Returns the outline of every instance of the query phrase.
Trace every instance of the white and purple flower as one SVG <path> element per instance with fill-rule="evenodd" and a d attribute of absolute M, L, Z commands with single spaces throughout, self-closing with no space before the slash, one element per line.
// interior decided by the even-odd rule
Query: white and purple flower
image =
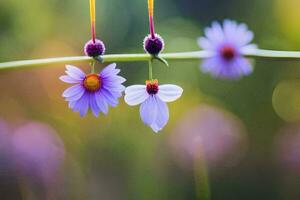
<path fill-rule="evenodd" d="M 128 105 L 133 106 L 141 104 L 140 109 L 140 115 L 143 122 L 147 125 L 152 128 L 153 131 L 157 133 L 158 131 L 162 130 L 167 123 L 169 119 L 169 111 L 168 107 L 166 103 L 168 102 L 172 102 L 178 99 L 182 95 L 183 89 L 179 86 L 168 84 L 159 86 L 157 80 L 153 80 L 151 81 L 146 81 L 146 85 L 135 85 L 127 87 L 125 91 L 125 101 Z"/>
<path fill-rule="evenodd" d="M 76 84 L 64 91 L 63 96 L 69 103 L 69 107 L 75 112 L 79 112 L 82 117 L 86 115 L 90 107 L 93 114 L 98 117 L 100 112 L 107 114 L 108 112 L 109 106 L 115 107 L 119 103 L 118 98 L 122 97 L 122 93 L 126 88 L 121 84 L 127 80 L 117 74 L 121 71 L 116 68 L 116 64 L 111 64 L 104 68 L 100 74 L 96 74 L 94 73 L 86 75 L 82 70 L 74 66 L 68 65 L 66 67 L 66 71 L 67 75 L 61 76 L 60 79 L 64 82 L 72 84 Z"/>
<path fill-rule="evenodd" d="M 255 51 L 257 47 L 256 45 L 250 43 L 254 36 L 253 32 L 249 31 L 246 24 L 238 24 L 234 21 L 228 20 L 223 21 L 223 26 L 217 22 L 213 22 L 211 27 L 205 29 L 205 37 L 199 37 L 198 42 L 199 46 L 208 52 L 211 53 L 212 57 L 205 59 L 203 63 L 201 68 L 203 72 L 207 72 L 211 73 L 215 77 L 219 77 L 225 79 L 237 79 L 243 76 L 246 76 L 252 73 L 253 69 L 252 65 L 247 59 L 243 57 L 243 53 Z"/>

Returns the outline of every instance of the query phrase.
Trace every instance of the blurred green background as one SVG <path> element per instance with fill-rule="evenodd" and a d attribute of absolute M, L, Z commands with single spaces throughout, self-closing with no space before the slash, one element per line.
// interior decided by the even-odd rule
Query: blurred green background
<path fill-rule="evenodd" d="M 83 119 L 69 109 L 61 94 L 68 86 L 57 79 L 65 70 L 63 65 L 46 66 L 36 69 L 5 70 L 0 72 L 0 155 L 0 200 L 26 199 L 49 200 L 71 199 L 132 200 L 197 200 L 196 190 L 202 187 L 202 180 L 195 182 L 195 175 L 205 164 L 209 173 L 212 200 L 300 200 L 300 172 L 300 62 L 255 60 L 255 70 L 252 75 L 237 81 L 224 81 L 213 79 L 210 75 L 201 73 L 199 69 L 200 61 L 171 62 L 168 69 L 156 61 L 153 75 L 163 83 L 174 83 L 184 88 L 182 99 L 170 104 L 170 121 L 162 132 L 155 134 L 140 121 L 138 107 L 128 107 L 122 99 L 118 107 L 110 109 L 109 115 L 96 118 L 90 114 Z M 263 49 L 300 50 L 300 0 L 155 0 L 156 31 L 165 38 L 166 46 L 165 52 L 175 52 L 199 50 L 196 39 L 203 34 L 203 29 L 215 20 L 232 19 L 246 23 L 255 33 L 255 42 Z M 90 37 L 89 0 L 1 0 L 0 5 L 0 62 L 16 60 L 65 56 L 83 55 L 83 46 Z M 97 0 L 97 36 L 106 43 L 108 53 L 143 53 L 142 42 L 148 31 L 147 0 Z M 147 63 L 118 63 L 122 75 L 128 80 L 124 85 L 143 84 L 148 75 Z M 204 158 L 198 162 L 199 149 L 204 150 Z M 88 72 L 89 67 L 87 63 L 78 65 Z M 97 65 L 98 70 L 105 66 Z M 37 140 L 37 134 L 42 140 Z"/>

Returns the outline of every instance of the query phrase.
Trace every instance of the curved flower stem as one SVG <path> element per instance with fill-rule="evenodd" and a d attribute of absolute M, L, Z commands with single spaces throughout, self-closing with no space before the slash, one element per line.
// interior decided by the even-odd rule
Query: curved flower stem
<path fill-rule="evenodd" d="M 85 56 L 79 56 L 75 57 L 64 57 L 52 58 L 29 60 L 16 61 L 0 63 L 0 70 L 9 69 L 31 67 L 39 67 L 46 66 L 52 64 L 66 64 L 78 62 L 88 62 L 93 60 L 93 58 Z M 281 51 L 265 50 L 259 49 L 252 52 L 245 52 L 244 56 L 248 58 L 266 59 L 277 60 L 281 60 L 300 61 L 300 51 Z M 103 63 L 116 62 L 125 62 L 150 61 L 152 58 L 152 56 L 148 54 L 112 54 L 110 55 L 104 55 L 97 59 L 102 61 Z M 210 53 L 206 51 L 195 51 L 191 52 L 169 53 L 160 54 L 160 57 L 164 59 L 169 61 L 182 60 L 198 60 L 207 58 L 212 57 Z"/>

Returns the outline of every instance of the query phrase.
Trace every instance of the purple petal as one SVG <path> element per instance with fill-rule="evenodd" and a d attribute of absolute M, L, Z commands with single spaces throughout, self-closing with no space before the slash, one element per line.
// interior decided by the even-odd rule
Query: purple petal
<path fill-rule="evenodd" d="M 87 93 L 85 93 L 75 104 L 73 108 L 74 111 L 76 112 L 80 112 L 80 116 L 82 117 L 86 115 L 88 111 L 89 105 L 89 94 Z"/>
<path fill-rule="evenodd" d="M 147 100 L 142 103 L 140 109 L 140 115 L 142 120 L 146 125 L 151 126 L 154 122 L 156 120 L 157 114 L 157 103 L 154 96 L 149 96 Z"/>
<path fill-rule="evenodd" d="M 210 41 L 211 42 L 214 44 L 219 44 L 219 43 L 224 41 L 224 34 L 223 30 L 221 26 L 218 22 L 213 22 L 211 28 L 206 28 L 205 31 L 205 35 Z"/>
<path fill-rule="evenodd" d="M 211 41 L 204 37 L 201 37 L 197 39 L 198 43 L 198 44 L 202 49 L 207 50 L 215 50 L 216 48 L 216 47 Z"/>
<path fill-rule="evenodd" d="M 76 101 L 80 99 L 84 94 L 86 92 L 83 88 L 81 91 L 74 95 L 70 97 L 66 97 L 66 101 Z"/>
<path fill-rule="evenodd" d="M 66 65 L 67 70 L 66 73 L 71 77 L 77 80 L 83 80 L 85 77 L 85 73 L 80 69 L 74 66 L 68 65 Z"/>
<path fill-rule="evenodd" d="M 119 69 L 115 69 L 116 67 L 116 63 L 112 63 L 114 64 L 111 64 L 104 68 L 100 74 L 100 76 L 104 78 L 107 77 L 115 75 L 119 73 L 120 71 Z"/>
<path fill-rule="evenodd" d="M 117 97 L 114 97 L 110 92 L 105 89 L 104 88 L 101 92 L 102 94 L 105 98 L 108 104 L 112 106 L 113 107 L 117 106 L 119 102 Z"/>
<path fill-rule="evenodd" d="M 105 99 L 105 98 L 101 92 L 102 91 L 99 91 L 95 93 L 95 96 L 96 102 L 98 106 L 102 113 L 107 114 L 108 112 L 108 105 Z"/>
<path fill-rule="evenodd" d="M 102 87 L 109 91 L 116 92 L 123 92 L 125 90 L 125 86 L 124 86 L 120 84 L 109 85 L 107 84 L 103 84 L 103 85 Z"/>
<path fill-rule="evenodd" d="M 64 75 L 59 78 L 59 79 L 64 82 L 66 83 L 75 84 L 79 83 L 82 81 L 73 78 L 67 75 Z"/>
<path fill-rule="evenodd" d="M 146 90 L 146 86 L 144 85 L 132 85 L 134 86 L 130 86 L 125 89 L 125 98 L 124 96 L 125 101 L 128 105 L 133 106 L 143 103 L 149 96 L 149 95 Z"/>
<path fill-rule="evenodd" d="M 120 76 L 112 75 L 114 76 L 109 76 L 101 79 L 106 82 L 104 83 L 111 84 L 121 84 L 125 82 L 126 80 L 126 79 Z"/>
<path fill-rule="evenodd" d="M 89 101 L 90 107 L 92 111 L 92 112 L 96 118 L 97 117 L 98 117 L 101 110 L 100 109 L 98 106 L 97 102 L 96 101 L 95 93 L 91 94 L 90 93 Z"/>
<path fill-rule="evenodd" d="M 82 93 L 83 90 L 84 92 L 84 88 L 79 84 L 72 86 L 67 89 L 63 92 L 62 96 L 67 98 L 70 97 L 77 95 L 78 93 Z"/>
<path fill-rule="evenodd" d="M 242 57 L 238 57 L 231 61 L 230 62 L 226 61 L 219 57 L 214 57 L 209 59 L 205 59 L 202 65 L 202 70 L 205 72 L 210 72 L 213 76 L 228 79 L 237 79 L 241 77 L 241 76 L 248 75 L 253 71 L 253 68 L 251 64 L 247 59 Z"/>

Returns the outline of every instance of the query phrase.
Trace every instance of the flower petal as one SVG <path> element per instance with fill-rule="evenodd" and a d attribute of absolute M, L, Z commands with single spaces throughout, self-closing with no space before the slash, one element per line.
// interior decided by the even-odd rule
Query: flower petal
<path fill-rule="evenodd" d="M 113 107 L 117 106 L 119 102 L 118 99 L 118 97 L 113 96 L 112 93 L 111 93 L 105 89 L 104 88 L 101 92 L 102 94 L 105 98 L 108 104 Z"/>
<path fill-rule="evenodd" d="M 93 114 L 94 114 L 95 117 L 98 117 L 99 116 L 99 112 L 101 111 L 99 107 L 98 106 L 97 102 L 96 101 L 95 92 L 94 94 L 90 94 L 89 101 L 90 106 Z"/>
<path fill-rule="evenodd" d="M 140 107 L 140 115 L 142 120 L 146 125 L 151 126 L 154 122 L 156 120 L 157 114 L 157 103 L 155 99 L 155 96 L 149 96 L 146 101 L 143 102 Z"/>
<path fill-rule="evenodd" d="M 197 41 L 199 46 L 203 49 L 206 50 L 215 50 L 216 47 L 211 41 L 204 37 L 199 37 Z"/>
<path fill-rule="evenodd" d="M 81 91 L 72 96 L 68 97 L 66 97 L 66 101 L 76 101 L 80 99 L 84 94 L 86 92 L 83 88 Z"/>
<path fill-rule="evenodd" d="M 132 85 L 134 86 L 130 86 L 125 89 L 125 101 L 128 105 L 133 106 L 140 104 L 146 100 L 149 96 L 149 95 L 146 90 L 146 86 L 144 85 Z"/>
<path fill-rule="evenodd" d="M 95 93 L 95 96 L 96 102 L 98 106 L 102 113 L 107 114 L 108 112 L 108 105 L 105 99 L 105 98 L 101 92 L 102 91 L 99 91 Z"/>
<path fill-rule="evenodd" d="M 82 92 L 83 90 L 84 92 L 84 88 L 79 84 L 72 86 L 67 89 L 63 92 L 62 96 L 67 98 L 70 97 L 77 95 L 77 94 Z"/>
<path fill-rule="evenodd" d="M 121 71 L 118 69 L 116 69 L 116 63 L 113 63 L 109 65 L 104 68 L 100 74 L 100 76 L 104 78 L 107 77 L 115 75 L 119 73 Z"/>
<path fill-rule="evenodd" d="M 159 90 L 157 94 L 157 95 L 162 101 L 167 102 L 171 102 L 177 100 L 182 95 L 183 91 L 184 90 L 180 87 L 175 85 L 169 84 L 165 84 L 167 85 L 163 85 L 159 86 Z"/>
<path fill-rule="evenodd" d="M 90 94 L 86 93 L 77 101 L 76 102 L 73 108 L 73 111 L 78 112 L 80 112 L 80 116 L 82 117 L 86 115 L 88 111 L 89 105 L 89 95 Z"/>
<path fill-rule="evenodd" d="M 151 126 L 152 130 L 157 133 L 158 131 L 162 130 L 167 123 L 169 119 L 169 110 L 167 104 L 158 98 L 156 96 L 157 108 L 157 115 L 156 119 L 152 125 Z"/>
<path fill-rule="evenodd" d="M 66 69 L 67 69 L 66 73 L 73 78 L 77 80 L 83 80 L 85 77 L 85 73 L 80 69 L 74 66 L 70 65 L 66 65 Z"/>
<path fill-rule="evenodd" d="M 82 81 L 72 78 L 73 77 L 66 75 L 64 75 L 59 78 L 59 79 L 64 82 L 67 83 L 74 84 L 79 83 Z"/>

